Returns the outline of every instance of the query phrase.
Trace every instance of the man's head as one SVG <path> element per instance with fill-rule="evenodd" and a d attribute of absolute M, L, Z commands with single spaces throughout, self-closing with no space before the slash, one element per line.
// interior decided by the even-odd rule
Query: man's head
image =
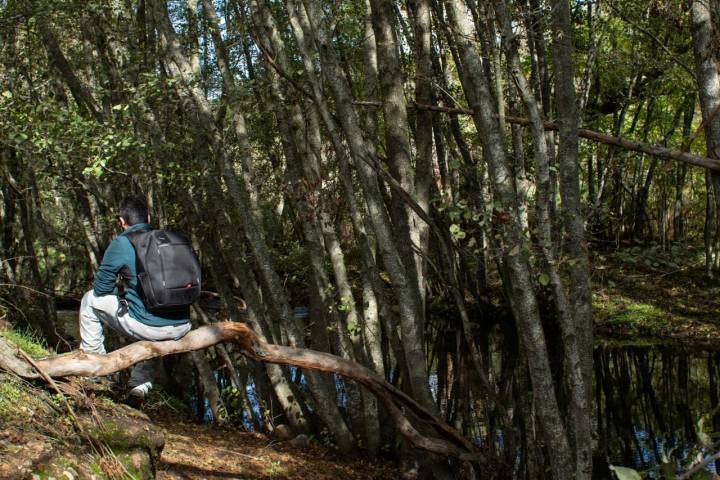
<path fill-rule="evenodd" d="M 130 196 L 125 198 L 120 205 L 119 218 L 120 227 L 126 228 L 136 224 L 149 222 L 149 217 L 147 204 L 143 196 L 136 195 L 138 196 Z"/>

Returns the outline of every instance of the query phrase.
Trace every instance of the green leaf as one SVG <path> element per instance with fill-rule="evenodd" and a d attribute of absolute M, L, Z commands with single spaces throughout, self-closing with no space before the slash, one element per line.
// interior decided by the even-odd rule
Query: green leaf
<path fill-rule="evenodd" d="M 635 470 L 630 468 L 610 465 L 610 468 L 615 474 L 618 480 L 643 480 L 639 473 Z"/>
<path fill-rule="evenodd" d="M 9 91 L 3 91 L 2 94 L 3 97 L 6 98 L 10 99 L 13 96 L 11 92 Z"/>
<path fill-rule="evenodd" d="M 550 278 L 546 273 L 543 273 L 539 275 L 538 280 L 541 285 L 546 286 L 549 284 Z"/>
<path fill-rule="evenodd" d="M 456 224 L 452 224 L 449 228 L 449 230 L 451 234 L 455 239 L 459 240 L 465 238 L 466 234 L 461 228 L 460 225 Z"/>

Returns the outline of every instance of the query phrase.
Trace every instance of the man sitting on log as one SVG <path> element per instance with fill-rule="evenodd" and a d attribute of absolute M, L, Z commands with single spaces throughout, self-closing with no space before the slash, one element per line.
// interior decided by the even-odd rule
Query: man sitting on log
<path fill-rule="evenodd" d="M 95 278 L 94 288 L 83 295 L 79 316 L 81 343 L 80 348 L 86 352 L 105 354 L 103 325 L 107 325 L 129 339 L 157 341 L 180 339 L 191 330 L 189 305 L 199 296 L 200 282 L 199 262 L 187 239 L 178 234 L 153 229 L 150 224 L 147 204 L 143 197 L 136 196 L 123 199 L 117 218 L 118 226 L 123 230 L 111 243 L 107 249 Z M 136 406 L 142 403 L 152 385 L 158 365 L 159 358 L 139 363 L 133 368 L 128 385 L 127 403 Z M 116 284 L 118 275 L 124 279 L 124 292 L 119 291 Z M 160 278 L 159 287 L 156 278 Z"/>

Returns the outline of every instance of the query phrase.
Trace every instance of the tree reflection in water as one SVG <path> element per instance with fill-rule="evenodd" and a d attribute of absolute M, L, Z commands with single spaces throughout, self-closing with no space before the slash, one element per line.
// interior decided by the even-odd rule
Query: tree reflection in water
<path fill-rule="evenodd" d="M 611 464 L 630 466 L 640 469 L 648 469 L 670 461 L 683 467 L 697 454 L 702 435 L 720 431 L 720 414 L 717 410 L 719 393 L 718 372 L 720 365 L 720 351 L 706 348 L 666 345 L 638 346 L 619 346 L 606 345 L 596 347 L 594 354 L 595 381 L 594 386 L 598 454 L 608 459 Z M 713 471 L 720 471 L 720 462 L 708 467 Z"/>

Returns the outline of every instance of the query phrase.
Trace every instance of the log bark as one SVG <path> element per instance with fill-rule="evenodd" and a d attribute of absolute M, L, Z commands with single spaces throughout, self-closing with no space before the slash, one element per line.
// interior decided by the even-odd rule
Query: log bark
<path fill-rule="evenodd" d="M 221 322 L 193 330 L 181 339 L 160 342 L 142 341 L 134 343 L 104 355 L 75 351 L 69 354 L 51 357 L 34 361 L 40 369 L 50 377 L 83 376 L 104 376 L 127 368 L 142 361 L 167 355 L 200 350 L 222 342 L 235 342 L 246 357 L 262 362 L 291 365 L 307 369 L 336 373 L 360 383 L 383 402 L 398 432 L 416 447 L 440 455 L 453 457 L 465 461 L 483 464 L 485 458 L 479 448 L 416 401 L 387 382 L 377 374 L 364 366 L 328 353 L 266 343 L 246 324 L 234 322 Z M 19 349 L 0 336 L 0 369 L 8 370 L 24 378 L 40 378 L 38 371 L 19 355 Z M 431 437 L 421 435 L 409 418 L 414 419 L 425 427 L 432 426 L 439 436 Z"/>

